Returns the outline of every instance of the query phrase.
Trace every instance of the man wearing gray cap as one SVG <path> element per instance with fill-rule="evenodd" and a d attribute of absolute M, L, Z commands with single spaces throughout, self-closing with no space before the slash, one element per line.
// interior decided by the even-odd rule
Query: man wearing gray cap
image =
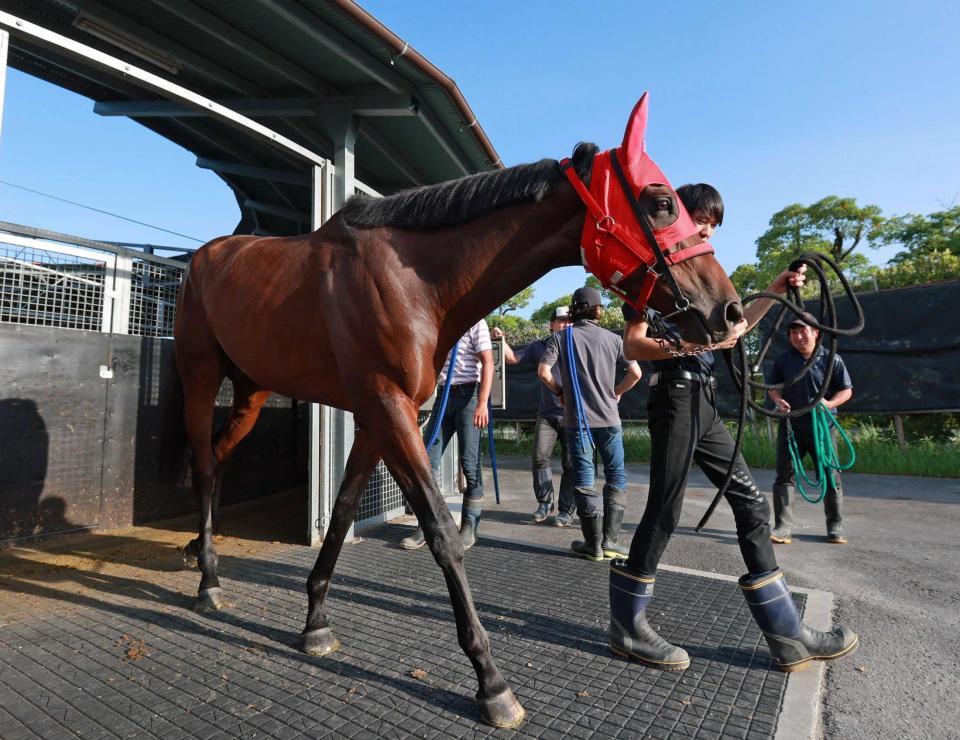
<path fill-rule="evenodd" d="M 831 413 L 852 397 L 852 381 L 840 354 L 836 356 L 831 375 L 827 378 L 828 353 L 823 346 L 817 346 L 819 331 L 815 326 L 818 322 L 810 313 L 804 312 L 787 326 L 787 333 L 791 347 L 776 359 L 767 380 L 769 384 L 786 383 L 781 390 L 771 389 L 767 392 L 779 411 L 785 412 L 808 405 L 826 383 L 827 389 L 822 402 Z M 808 452 L 817 467 L 817 448 L 814 442 L 812 414 L 808 413 L 789 420 L 783 418 L 779 425 L 777 444 L 776 481 L 773 487 L 775 525 L 769 536 L 772 542 L 782 544 L 791 544 L 793 519 L 791 505 L 795 482 L 795 474 L 788 445 L 788 422 L 791 426 L 800 461 Z M 827 541 L 834 544 L 845 544 L 847 540 L 842 531 L 842 494 L 838 471 L 827 471 L 827 488 L 823 499 L 826 519 Z M 791 383 L 814 354 L 815 358 L 809 370 Z"/>
<path fill-rule="evenodd" d="M 576 500 L 584 541 L 574 541 L 570 547 L 575 555 L 596 561 L 626 556 L 626 551 L 617 541 L 623 519 L 626 497 L 626 481 L 621 423 L 618 406 L 621 396 L 641 379 L 638 363 L 626 360 L 621 337 L 601 327 L 598 322 L 603 309 L 600 293 L 587 285 L 574 291 L 570 308 L 573 326 L 553 335 L 548 342 L 538 369 L 539 378 L 553 394 L 561 396 L 564 407 L 564 432 L 575 472 Z M 603 461 L 605 482 L 602 498 L 594 489 L 594 447 Z M 553 368 L 559 364 L 561 381 L 555 380 Z M 617 369 L 626 371 L 623 380 L 616 382 Z"/>
<path fill-rule="evenodd" d="M 558 438 L 560 443 L 562 472 L 558 500 L 558 514 L 555 520 L 556 526 L 565 527 L 572 523 L 576 507 L 573 489 L 573 473 L 563 430 L 563 407 L 557 398 L 542 383 L 538 383 L 540 393 L 537 418 L 535 423 L 532 459 L 533 485 L 538 507 L 531 517 L 534 523 L 543 523 L 553 509 L 553 496 L 554 492 L 551 457 Z M 532 366 L 536 372 L 547 345 L 549 337 L 529 343 L 518 357 L 508 343 L 504 340 L 504 359 L 507 364 Z M 561 331 L 570 324 L 569 310 L 565 305 L 553 309 L 549 325 L 551 334 Z M 491 338 L 496 339 L 505 338 L 501 327 L 491 329 Z M 555 378 L 559 381 L 559 374 L 555 372 Z"/>

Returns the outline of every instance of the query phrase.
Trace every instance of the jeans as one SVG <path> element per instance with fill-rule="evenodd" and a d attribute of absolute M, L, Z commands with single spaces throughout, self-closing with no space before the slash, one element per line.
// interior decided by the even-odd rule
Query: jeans
<path fill-rule="evenodd" d="M 561 514 L 568 513 L 572 515 L 576 508 L 573 478 L 573 466 L 569 456 L 567 440 L 563 430 L 563 417 L 545 416 L 538 416 L 535 425 L 532 465 L 534 491 L 538 503 L 553 503 L 552 455 L 556 442 L 560 441 L 562 473 L 560 483 L 558 507 Z"/>
<path fill-rule="evenodd" d="M 577 513 L 580 518 L 602 517 L 604 512 L 602 498 L 594 489 L 595 468 L 589 439 L 580 435 L 576 429 L 566 428 L 564 430 L 573 468 L 574 483 L 576 490 Z M 626 481 L 622 430 L 621 426 L 590 428 L 594 443 L 603 463 L 605 483 L 603 491 L 603 498 L 609 498 L 616 493 L 625 491 Z"/>
<path fill-rule="evenodd" d="M 460 462 L 466 482 L 466 491 L 464 495 L 464 515 L 469 514 L 477 519 L 482 511 L 483 485 L 480 462 L 480 448 L 481 430 L 474 426 L 474 416 L 477 404 L 478 383 L 451 386 L 445 411 L 436 440 L 427 451 L 435 480 L 439 480 L 442 456 L 452 436 L 456 433 Z M 428 442 L 439 414 L 442 388 L 438 388 L 437 394 L 430 418 L 424 430 L 424 443 Z"/>
<path fill-rule="evenodd" d="M 631 544 L 628 568 L 653 576 L 663 553 L 679 519 L 691 463 L 695 461 L 711 482 L 719 487 L 724 480 L 735 445 L 716 410 L 713 390 L 697 381 L 685 379 L 668 379 L 650 389 L 648 405 L 648 421 L 651 437 L 650 483 L 646 508 Z M 777 569 L 777 563 L 769 537 L 769 505 L 754 483 L 748 467 L 740 454 L 726 498 L 734 512 L 739 546 L 749 573 L 756 574 Z"/>

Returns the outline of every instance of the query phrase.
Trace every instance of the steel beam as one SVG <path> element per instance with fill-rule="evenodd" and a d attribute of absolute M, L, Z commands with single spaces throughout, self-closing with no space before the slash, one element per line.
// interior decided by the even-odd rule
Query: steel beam
<path fill-rule="evenodd" d="M 245 199 L 242 206 L 255 211 L 306 224 L 311 223 L 311 216 L 308 214 L 251 199 Z"/>
<path fill-rule="evenodd" d="M 322 107 L 333 107 L 362 117 L 411 117 L 417 115 L 420 107 L 419 99 L 406 95 L 385 95 L 354 97 L 344 96 L 296 98 L 234 99 L 219 100 L 220 104 L 236 112 L 255 117 L 314 117 Z M 196 117 L 208 115 L 204 110 L 168 100 L 133 100 L 129 101 L 103 101 L 95 103 L 94 112 L 103 116 L 123 116 L 137 118 L 160 117 Z"/>
<path fill-rule="evenodd" d="M 258 0 L 260 4 L 269 9 L 273 13 L 294 25 L 313 40 L 338 56 L 346 63 L 357 69 L 391 92 L 396 93 L 412 93 L 411 85 L 382 62 L 357 45 L 345 39 L 330 29 L 321 18 L 307 10 L 287 0 Z"/>
<path fill-rule="evenodd" d="M 312 185 L 312 178 L 308 175 L 295 172 L 275 169 L 213 159 L 198 157 L 196 161 L 197 167 L 224 174 L 231 174 L 245 177 L 308 187 Z"/>
<path fill-rule="evenodd" d="M 277 53 L 271 48 L 260 43 L 215 15 L 205 10 L 195 3 L 188 3 L 181 0 L 148 0 L 153 4 L 180 18 L 209 36 L 231 49 L 233 53 L 250 59 L 310 92 L 323 95 L 335 94 L 337 92 L 330 83 L 311 74 L 306 70 Z"/>
<path fill-rule="evenodd" d="M 2 128 L 5 94 L 5 87 L 9 41 L 9 32 L 0 29 L 0 135 L 2 135 Z"/>
<path fill-rule="evenodd" d="M 0 30 L 6 30 L 17 36 L 24 36 L 41 45 L 56 48 L 114 75 L 136 81 L 138 85 L 161 95 L 204 110 L 228 124 L 259 136 L 277 147 L 311 163 L 321 164 L 325 161 L 323 157 L 253 120 L 221 105 L 182 86 L 178 85 L 134 65 L 5 12 L 0 11 Z"/>

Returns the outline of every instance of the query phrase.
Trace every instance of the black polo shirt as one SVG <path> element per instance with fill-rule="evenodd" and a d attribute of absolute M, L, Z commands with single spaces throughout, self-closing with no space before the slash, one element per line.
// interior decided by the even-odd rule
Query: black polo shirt
<path fill-rule="evenodd" d="M 816 349 L 815 360 L 809 371 L 795 383 L 786 384 L 781 392 L 783 398 L 794 408 L 800 408 L 810 403 L 817 395 L 825 380 L 828 357 L 828 351 L 822 345 Z M 784 383 L 797 375 L 807 361 L 795 348 L 791 347 L 776 359 L 767 378 L 769 384 Z M 829 399 L 839 391 L 853 387 L 850 376 L 843 360 L 838 353 L 825 395 Z"/>
<path fill-rule="evenodd" d="M 559 420 L 563 417 L 564 409 L 554 394 L 542 383 L 538 381 L 540 393 L 538 415 L 542 417 L 547 417 Z M 536 372 L 547 346 L 547 340 L 539 339 L 530 343 L 519 357 L 517 364 L 532 366 Z M 562 386 L 562 378 L 557 365 L 553 369 L 553 376 L 555 381 Z"/>

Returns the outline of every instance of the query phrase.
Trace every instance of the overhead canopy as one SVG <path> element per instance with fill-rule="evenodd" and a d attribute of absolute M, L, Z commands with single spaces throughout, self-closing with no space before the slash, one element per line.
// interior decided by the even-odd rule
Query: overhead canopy
<path fill-rule="evenodd" d="M 144 69 L 259 122 L 311 152 L 333 161 L 337 142 L 352 141 L 356 178 L 380 193 L 447 180 L 503 165 L 455 84 L 351 0 L 0 0 L 0 10 Z M 308 162 L 192 105 L 147 90 L 130 80 L 58 48 L 11 30 L 9 65 L 94 100 L 96 113 L 130 117 L 197 155 L 198 165 L 215 171 L 233 188 L 243 215 L 237 231 L 285 234 L 304 232 L 310 228 L 311 194 Z"/>

